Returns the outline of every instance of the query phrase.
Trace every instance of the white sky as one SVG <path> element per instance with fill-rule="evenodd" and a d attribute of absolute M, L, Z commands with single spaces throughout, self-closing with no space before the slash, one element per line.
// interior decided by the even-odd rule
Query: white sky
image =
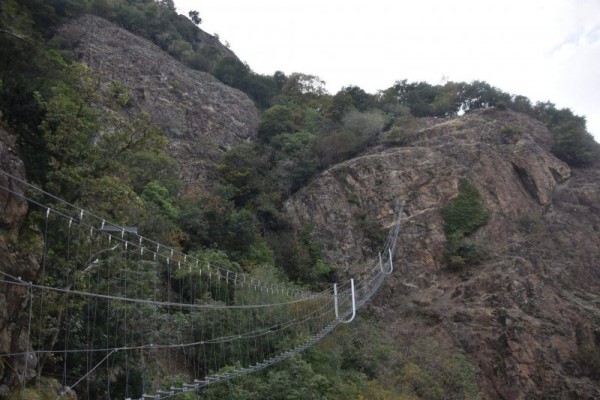
<path fill-rule="evenodd" d="M 317 75 L 327 83 L 328 90 L 333 94 L 343 86 L 356 85 L 371 93 L 390 87 L 398 80 L 421 81 L 438 84 L 444 79 L 459 81 L 483 80 L 509 93 L 525 95 L 533 101 L 550 101 L 586 117 L 589 131 L 600 141 L 600 0 L 411 0 L 302 0 L 174 0 L 179 12 L 186 15 L 189 10 L 198 10 L 203 21 L 200 27 L 208 33 L 218 33 L 222 43 L 229 42 L 232 50 L 256 72 L 267 75 L 279 70 L 287 74 L 295 72 Z"/>

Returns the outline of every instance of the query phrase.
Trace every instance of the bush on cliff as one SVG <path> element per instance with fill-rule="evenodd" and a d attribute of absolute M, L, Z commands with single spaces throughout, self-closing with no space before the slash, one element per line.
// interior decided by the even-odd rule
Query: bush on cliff
<path fill-rule="evenodd" d="M 441 210 L 447 242 L 445 252 L 445 257 L 449 267 L 453 269 L 458 269 L 466 265 L 473 264 L 480 260 L 481 252 L 478 246 L 466 240 L 466 237 L 482 226 L 487 223 L 489 216 L 489 211 L 483 204 L 481 195 L 476 187 L 470 182 L 464 180 L 459 183 L 459 192 L 457 197 L 452 200 L 450 204 Z"/>

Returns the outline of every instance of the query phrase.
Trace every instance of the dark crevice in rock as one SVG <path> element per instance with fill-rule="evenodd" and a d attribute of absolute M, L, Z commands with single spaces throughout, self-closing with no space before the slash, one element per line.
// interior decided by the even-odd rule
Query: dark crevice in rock
<path fill-rule="evenodd" d="M 527 192 L 541 204 L 542 204 L 541 199 L 539 198 L 537 185 L 525 169 L 521 167 L 514 163 L 512 163 L 514 169 L 520 181 Z"/>

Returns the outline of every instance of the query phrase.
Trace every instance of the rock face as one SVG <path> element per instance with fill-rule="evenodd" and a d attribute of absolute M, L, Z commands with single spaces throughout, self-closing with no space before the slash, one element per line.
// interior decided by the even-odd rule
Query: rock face
<path fill-rule="evenodd" d="M 110 91 L 110 84 L 122 85 L 126 91 L 128 107 L 141 110 L 149 114 L 151 122 L 161 127 L 169 140 L 168 148 L 171 154 L 179 163 L 183 180 L 189 184 L 202 183 L 215 178 L 215 163 L 224 151 L 241 142 L 256 137 L 258 117 L 254 104 L 244 93 L 223 84 L 209 74 L 187 68 L 152 43 L 129 32 L 99 17 L 87 15 L 71 21 L 61 28 L 60 33 L 74 43 L 77 59 L 100 75 L 102 90 Z"/>
<path fill-rule="evenodd" d="M 35 376 L 37 361 L 26 339 L 27 331 L 19 321 L 27 303 L 28 293 L 27 287 L 0 283 L 0 353 L 4 354 L 19 353 L 23 354 L 4 359 L 0 366 L 0 395 L 8 391 L 8 387 Z M 37 261 L 33 252 L 24 250 L 19 243 L 19 231 L 28 209 L 27 202 L 15 194 L 24 192 L 23 185 L 9 178 L 5 174 L 0 174 L 0 230 L 0 270 L 3 280 L 9 279 L 9 276 L 21 278 L 26 281 L 31 281 L 35 276 L 39 268 Z M 0 169 L 20 179 L 25 179 L 23 162 L 17 156 L 13 139 L 4 129 L 0 128 Z M 4 188 L 8 189 L 15 193 L 7 192 Z"/>
<path fill-rule="evenodd" d="M 449 339 L 455 348 L 465 352 L 475 367 L 483 397 L 487 399 L 577 399 L 600 398 L 600 391 L 581 360 L 583 350 L 597 347 L 600 334 L 600 167 L 573 170 L 549 153 L 550 135 L 543 125 L 528 117 L 509 111 L 485 110 L 464 116 L 439 121 L 424 129 L 406 136 L 403 147 L 386 148 L 382 146 L 329 169 L 296 194 L 285 206 L 298 225 L 313 223 L 327 261 L 336 263 L 339 269 L 351 272 L 359 268 L 362 261 L 376 257 L 372 226 L 388 229 L 396 202 L 402 205 L 403 214 L 394 272 L 378 295 L 374 306 L 389 311 L 381 314 L 393 335 L 409 332 Z M 440 209 L 456 196 L 460 179 L 467 179 L 478 188 L 491 215 L 488 223 L 470 237 L 485 253 L 483 262 L 458 272 L 447 270 L 443 254 L 446 241 Z"/>

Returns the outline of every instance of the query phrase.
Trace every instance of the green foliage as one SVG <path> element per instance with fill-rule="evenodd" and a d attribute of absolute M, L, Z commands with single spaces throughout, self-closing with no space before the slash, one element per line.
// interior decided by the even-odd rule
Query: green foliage
<path fill-rule="evenodd" d="M 496 105 L 501 104 L 507 105 L 511 103 L 511 96 L 488 84 L 482 81 L 475 81 L 469 84 L 462 84 L 460 90 L 460 95 L 461 106 L 464 111 L 469 111 L 496 106 Z"/>
<path fill-rule="evenodd" d="M 119 106 L 127 108 L 131 107 L 133 104 L 133 99 L 128 89 L 122 84 L 118 81 L 113 81 L 110 83 L 109 90 L 111 95 L 115 100 Z"/>
<path fill-rule="evenodd" d="M 6 398 L 9 399 L 32 400 L 56 400 L 57 394 L 61 393 L 62 388 L 59 383 L 55 380 L 43 377 L 30 386 L 17 385 L 7 394 Z"/>
<path fill-rule="evenodd" d="M 219 80 L 228 85 L 242 90 L 252 98 L 260 108 L 266 108 L 270 106 L 273 98 L 278 90 L 275 81 L 272 77 L 262 75 L 252 72 L 246 64 L 241 63 L 238 59 L 230 57 L 224 57 L 215 66 L 213 73 Z"/>
<path fill-rule="evenodd" d="M 325 82 L 315 75 L 310 75 L 299 73 L 294 73 L 287 77 L 281 91 L 283 95 L 290 97 L 294 100 L 304 102 L 304 99 L 313 99 L 325 95 L 326 91 L 325 86 Z"/>
<path fill-rule="evenodd" d="M 360 201 L 358 197 L 354 192 L 350 192 L 347 196 L 347 201 L 352 204 L 359 206 L 360 206 Z"/>
<path fill-rule="evenodd" d="M 476 187 L 471 183 L 463 179 L 459 184 L 458 191 L 458 196 L 452 200 L 450 204 L 442 209 L 441 211 L 444 222 L 444 227 L 446 235 L 453 235 L 457 234 L 463 236 L 468 235 L 487 223 L 489 216 L 489 211 L 484 207 L 481 195 Z"/>
<path fill-rule="evenodd" d="M 172 0 L 149 1 L 142 0 L 136 1 L 110 0 L 91 0 L 84 11 L 103 17 L 124 27 L 130 31 L 151 41 L 190 67 L 204 71 L 212 71 L 221 59 L 230 54 L 214 40 L 204 38 L 197 26 L 202 22 L 197 11 L 190 11 L 188 20 L 186 16 L 177 14 L 174 4 Z"/>
<path fill-rule="evenodd" d="M 319 244 L 312 236 L 313 227 L 306 226 L 297 232 L 293 232 L 288 230 L 283 230 L 271 233 L 267 239 L 274 252 L 276 265 L 280 266 L 285 272 L 289 280 L 303 284 L 308 284 L 315 288 L 321 288 L 325 285 L 329 285 L 329 281 L 332 279 L 335 272 L 335 268 L 325 263 L 321 257 L 321 249 Z"/>
<path fill-rule="evenodd" d="M 385 241 L 385 237 L 386 233 L 381 227 L 381 223 L 372 217 L 368 216 L 365 212 L 361 212 L 357 214 L 357 219 L 358 225 L 363 232 L 369 246 L 373 251 L 377 251 L 381 245 Z"/>
<path fill-rule="evenodd" d="M 577 364 L 581 367 L 585 375 L 600 383 L 600 347 L 593 343 L 588 343 L 580 346 L 576 355 Z"/>
<path fill-rule="evenodd" d="M 172 198 L 170 198 L 168 190 L 156 182 L 149 182 L 144 188 L 141 194 L 143 200 L 156 204 L 164 215 L 168 218 L 174 221 L 179 217 L 180 211 L 178 207 L 174 203 Z"/>
<path fill-rule="evenodd" d="M 362 112 L 369 110 L 376 107 L 377 103 L 376 97 L 365 92 L 364 90 L 357 86 L 349 86 L 343 88 L 333 96 L 331 103 L 328 110 L 328 116 L 333 120 L 339 123 L 344 115 L 353 109 Z"/>
<path fill-rule="evenodd" d="M 336 270 L 323 262 L 319 245 L 309 226 L 294 233 L 280 211 L 285 200 L 322 168 L 357 154 L 375 142 L 383 131 L 390 142 L 399 143 L 416 127 L 416 117 L 446 117 L 487 107 L 510 108 L 533 115 L 546 123 L 554 136 L 553 153 L 573 165 L 586 165 L 598 159 L 598 146 L 585 129 L 585 120 L 546 102 L 533 105 L 523 96 L 513 97 L 483 82 L 435 84 L 401 81 L 374 96 L 355 86 L 345 87 L 334 96 L 327 95 L 323 81 L 314 75 L 274 73 L 272 77 L 254 73 L 210 37 L 203 36 L 196 26 L 200 14 L 177 15 L 172 0 L 48 0 L 5 1 L 0 4 L 0 21 L 8 33 L 0 33 L 0 110 L 3 122 L 19 135 L 19 150 L 25 159 L 29 179 L 58 195 L 119 223 L 136 225 L 145 236 L 183 246 L 201 260 L 239 272 L 243 267 L 256 278 L 278 281 L 290 280 L 317 288 L 328 285 Z M 166 140 L 147 115 L 135 113 L 130 87 L 114 81 L 106 92 L 101 91 L 98 79 L 87 69 L 73 62 L 69 54 L 78 39 L 67 34 L 45 43 L 60 23 L 82 12 L 95 13 L 147 38 L 189 66 L 214 73 L 222 81 L 247 93 L 262 110 L 258 142 L 235 147 L 220 160 L 220 182 L 211 193 L 191 190 L 180 200 L 176 163 L 164 151 Z M 386 329 L 369 319 L 330 337 L 317 349 L 261 373 L 206 390 L 205 398 L 262 399 L 276 398 L 379 399 L 478 399 L 472 367 L 465 356 L 430 339 L 404 340 L 381 334 Z M 475 186 L 461 181 L 458 197 L 442 210 L 448 242 L 445 255 L 451 268 L 474 263 L 481 257 L 481 249 L 467 237 L 486 222 L 489 215 Z M 228 303 L 235 300 L 236 293 L 228 284 L 191 287 L 190 269 L 175 272 L 169 285 L 151 276 L 131 280 L 131 289 L 151 299 L 156 287 L 163 287 L 184 298 Z M 112 382 L 111 397 L 141 396 L 142 380 L 154 380 L 133 356 L 128 360 L 130 373 L 126 381 L 121 353 L 111 360 L 112 367 L 89 376 L 92 397 L 106 397 L 105 381 Z M 52 336 L 61 326 L 62 301 L 58 294 L 49 299 L 47 332 L 42 332 L 43 347 L 52 347 Z M 28 215 L 21 244 L 37 255 L 43 250 L 34 226 L 45 220 L 34 212 Z M 141 268 L 139 264 L 103 253 L 99 264 L 92 267 L 102 273 L 109 264 L 118 269 L 124 278 Z M 586 374 L 598 380 L 598 352 L 595 346 L 583 346 L 578 357 Z M 372 246 L 378 246 L 384 237 L 378 223 L 361 214 L 356 218 Z M 81 327 L 89 306 L 77 303 L 69 322 L 70 340 L 82 340 Z M 62 230 L 51 237 L 48 261 L 64 259 L 67 250 Z M 45 283 L 62 285 L 66 281 L 64 265 L 58 265 L 47 273 Z M 189 313 L 176 316 L 183 330 L 202 337 L 193 327 L 201 325 Z M 87 282 L 80 270 L 94 264 L 88 254 L 70 261 L 69 268 L 79 267 L 77 282 Z M 148 318 L 146 307 L 114 307 L 114 314 Z M 84 375 L 86 362 L 97 363 L 100 359 L 83 360 L 72 357 L 68 361 L 69 372 Z M 508 125 L 499 131 L 506 143 L 514 142 L 519 133 Z M 51 374 L 61 367 L 61 360 L 48 358 L 43 369 Z M 120 328 L 109 318 L 97 321 L 99 330 Z M 134 324 L 122 336 L 132 340 L 144 330 Z M 539 229 L 537 221 L 522 221 L 522 229 L 530 233 Z M 216 315 L 201 322 L 208 328 L 222 323 Z M 111 283 L 99 273 L 93 283 L 100 288 Z M 184 356 L 202 365 L 202 356 L 190 353 Z M 220 354 L 224 364 L 232 364 L 233 354 Z M 165 319 L 165 329 L 155 335 L 174 334 Z M 347 201 L 359 205 L 358 197 L 350 192 Z M 92 344 L 101 349 L 101 336 Z M 130 118 L 119 117 L 126 108 Z M 56 346 L 64 345 L 58 335 Z"/>
<path fill-rule="evenodd" d="M 140 193 L 147 184 L 151 182 L 156 182 L 168 190 L 170 196 L 175 196 L 181 188 L 182 183 L 178 178 L 178 167 L 174 159 L 159 147 L 143 148 L 123 156 L 123 161 L 126 165 L 128 174 L 130 178 L 130 182 L 136 193 Z"/>
<path fill-rule="evenodd" d="M 56 83 L 52 88 L 52 94 L 44 99 L 39 93 L 35 93 L 35 98 L 40 107 L 45 110 L 44 118 L 38 127 L 44 140 L 44 151 L 47 155 L 47 165 L 36 165 L 39 172 L 38 179 L 43 181 L 47 179 L 60 181 L 62 186 L 61 193 L 69 193 L 67 198 L 72 199 L 77 196 L 75 188 L 81 186 L 85 177 L 93 175 L 102 168 L 103 161 L 98 151 L 91 151 L 92 143 L 95 138 L 100 127 L 98 111 L 87 104 L 94 99 L 94 82 L 90 74 L 80 66 L 75 64 L 62 66 L 67 70 L 67 77 L 73 81 Z"/>
<path fill-rule="evenodd" d="M 509 125 L 503 125 L 500 130 L 501 137 L 503 142 L 508 144 L 517 142 L 520 136 L 520 132 L 516 129 L 513 127 Z"/>
<path fill-rule="evenodd" d="M 196 10 L 192 10 L 190 11 L 189 11 L 188 15 L 191 21 L 196 25 L 197 25 L 201 24 L 202 20 L 199 16 L 199 12 Z"/>
<path fill-rule="evenodd" d="M 458 234 L 447 236 L 447 243 L 445 248 L 444 255 L 450 269 L 457 270 L 467 266 L 476 264 L 480 262 L 483 256 L 482 249 L 478 245 Z"/>
<path fill-rule="evenodd" d="M 174 161 L 164 152 L 166 141 L 160 130 L 150 124 L 148 116 L 129 111 L 126 119 L 118 111 L 132 105 L 128 88 L 115 81 L 107 92 L 101 92 L 98 78 L 85 67 L 70 60 L 64 52 L 56 51 L 42 41 L 52 28 L 38 30 L 38 23 L 55 23 L 78 12 L 77 4 L 84 7 L 87 2 L 57 1 L 48 1 L 42 8 L 36 1 L 19 2 L 14 22 L 24 29 L 19 33 L 28 36 L 27 41 L 0 35 L 0 54 L 9 49 L 11 56 L 6 58 L 0 56 L 0 111 L 4 123 L 18 135 L 19 151 L 25 162 L 28 179 L 52 193 L 113 222 L 140 227 L 140 232 L 168 244 L 178 228 L 164 216 L 174 219 L 175 199 L 179 185 Z M 98 271 L 110 264 L 124 277 L 132 271 L 138 272 L 140 264 L 120 257 L 114 258 L 104 249 L 93 253 L 75 252 L 74 248 L 83 246 L 83 235 L 69 237 L 51 216 L 48 220 L 50 236 L 45 243 L 46 263 L 45 274 L 38 277 L 38 283 L 62 287 L 92 283 L 100 290 L 110 283 L 98 276 L 86 278 L 86 269 Z M 87 311 L 85 302 L 71 303 L 68 321 L 64 319 L 65 298 L 55 292 L 45 297 L 45 314 L 47 318 L 44 325 L 33 324 L 39 346 L 47 349 L 64 348 L 65 330 L 69 332 L 70 346 L 86 337 L 81 329 Z M 107 379 L 114 383 L 111 395 L 125 397 L 124 355 L 118 353 L 111 362 L 115 366 L 89 377 L 89 387 L 93 397 L 105 397 Z M 22 244 L 35 255 L 42 251 L 33 224 L 44 224 L 45 219 L 32 210 L 27 218 L 27 228 L 22 228 Z M 45 355 L 39 359 L 42 373 L 53 374 L 64 366 L 60 355 Z M 86 362 L 100 362 L 92 357 L 89 361 L 74 355 L 66 360 L 71 375 L 85 374 Z M 133 356 L 129 361 L 128 385 L 141 397 L 139 374 L 136 360 Z M 147 290 L 154 282 L 152 275 L 141 279 L 130 278 L 130 290 L 153 297 Z M 113 310 L 118 315 L 126 314 L 144 321 L 145 306 Z M 114 320 L 96 320 L 98 330 L 116 329 Z M 133 338 L 144 329 L 132 325 L 122 336 Z M 0 10 L 15 6 L 12 1 L 1 3 Z M 99 337 L 91 346 L 106 346 Z M 60 211 L 61 204 L 50 205 Z M 100 262 L 92 261 L 92 256 L 98 256 Z"/>
<path fill-rule="evenodd" d="M 274 149 L 276 162 L 273 169 L 272 174 L 279 178 L 279 187 L 282 192 L 293 192 L 298 189 L 314 175 L 318 171 L 319 161 L 314 151 L 316 140 L 316 135 L 303 131 L 300 132 L 279 134 L 271 139 L 271 145 Z"/>
<path fill-rule="evenodd" d="M 213 73 L 219 80 L 228 85 L 234 87 L 242 87 L 245 79 L 250 72 L 249 67 L 233 57 L 224 57 L 216 65 Z"/>
<path fill-rule="evenodd" d="M 195 269 L 182 268 L 174 271 L 171 281 L 171 286 L 181 297 L 185 301 L 192 302 L 196 300 L 200 302 L 205 302 L 216 301 L 228 304 L 232 303 L 234 299 L 234 287 L 223 280 L 220 284 L 210 284 L 205 280 L 196 280 L 188 279 L 190 275 L 198 274 Z M 225 252 L 215 249 L 201 249 L 189 254 L 200 261 L 200 265 L 217 265 L 228 270 L 237 272 L 242 270 L 240 265 L 229 258 Z"/>
<path fill-rule="evenodd" d="M 467 112 L 495 106 L 502 104 L 507 105 L 511 104 L 511 96 L 484 82 L 476 81 L 469 83 L 463 83 L 449 82 L 443 85 L 431 85 L 425 82 L 409 82 L 403 80 L 397 82 L 391 87 L 381 92 L 379 98 L 380 107 L 393 111 L 395 115 L 402 115 L 402 108 L 394 108 L 394 105 L 400 105 L 408 108 L 414 117 L 446 117 L 456 115 L 461 110 Z M 520 104 L 524 103 L 519 98 Z"/>
<path fill-rule="evenodd" d="M 460 86 L 451 82 L 443 86 L 433 86 L 425 82 L 409 83 L 405 80 L 396 82 L 392 87 L 385 90 L 380 93 L 380 102 L 381 106 L 394 111 L 393 105 L 397 104 L 408 108 L 413 116 L 420 117 L 432 116 L 437 117 L 443 117 L 456 114 L 461 107 Z M 402 108 L 399 108 L 395 115 L 401 115 Z"/>
<path fill-rule="evenodd" d="M 281 227 L 285 224 L 282 219 L 280 210 L 283 204 L 283 199 L 296 190 L 318 171 L 319 162 L 313 150 L 316 139 L 315 135 L 305 131 L 300 132 L 279 134 L 272 137 L 269 142 L 246 143 L 232 149 L 224 156 L 219 165 L 219 169 L 222 183 L 232 188 L 234 204 L 251 209 L 258 218 L 262 227 L 266 229 Z"/>
<path fill-rule="evenodd" d="M 310 364 L 298 356 L 280 363 L 277 367 L 270 368 L 265 372 L 238 379 L 235 384 L 228 383 L 213 387 L 209 387 L 203 394 L 202 398 L 207 400 L 212 399 L 268 400 L 286 399 L 293 400 L 316 399 L 325 399 L 325 394 L 330 383 L 326 376 L 314 372 Z"/>
<path fill-rule="evenodd" d="M 256 232 L 257 220 L 251 212 L 245 209 L 236 209 L 234 204 L 231 200 L 231 188 L 222 188 L 221 192 L 210 194 L 199 194 L 189 193 L 183 198 L 179 224 L 189 237 L 184 244 L 188 249 L 195 250 L 205 247 L 219 248 L 226 251 L 235 260 L 242 260 L 248 251 L 256 244 L 258 237 Z"/>
<path fill-rule="evenodd" d="M 313 237 L 313 226 L 307 226 L 299 231 L 299 237 L 302 248 L 306 250 L 310 262 L 313 267 L 310 271 L 306 271 L 307 275 L 302 281 L 306 282 L 317 283 L 323 282 L 326 278 L 329 281 L 335 271 L 334 267 L 326 264 L 321 257 L 321 249 L 320 245 Z"/>
<path fill-rule="evenodd" d="M 587 132 L 585 118 L 573 115 L 569 109 L 556 110 L 552 104 L 539 104 L 535 107 L 538 111 L 543 110 L 542 119 L 546 119 L 554 140 L 552 151 L 557 157 L 573 166 L 583 166 L 588 165 L 600 159 L 600 145 L 596 142 L 591 134 Z"/>
<path fill-rule="evenodd" d="M 234 191 L 232 198 L 238 204 L 245 204 L 255 197 L 264 188 L 263 179 L 267 174 L 271 166 L 264 152 L 254 144 L 250 143 L 245 143 L 234 148 L 227 153 L 219 163 L 219 170 L 221 177 L 223 183 L 230 186 Z"/>
<path fill-rule="evenodd" d="M 259 266 L 264 269 L 269 267 L 275 265 L 274 253 L 272 249 L 268 246 L 267 242 L 259 238 L 258 240 L 246 249 L 244 258 L 242 262 L 245 266 L 249 268 L 253 268 Z M 284 279 L 278 278 L 277 281 L 284 281 Z M 274 282 L 274 279 L 269 280 Z"/>
<path fill-rule="evenodd" d="M 464 354 L 431 338 L 416 338 L 412 335 L 390 335 L 384 324 L 361 314 L 361 318 L 349 326 L 341 326 L 306 355 L 315 373 L 324 375 L 330 382 L 330 390 L 323 393 L 327 399 L 467 399 L 472 400 L 481 399 L 473 367 Z"/>
<path fill-rule="evenodd" d="M 264 109 L 272 105 L 274 97 L 276 96 L 278 90 L 276 85 L 277 85 L 273 77 L 258 74 L 251 71 L 245 78 L 242 85 L 239 89 L 243 90 L 247 94 L 253 99 L 258 107 Z"/>
<path fill-rule="evenodd" d="M 293 112 L 290 108 L 280 105 L 275 105 L 264 112 L 259 123 L 258 135 L 262 140 L 267 140 L 276 135 L 284 133 L 293 133 L 295 130 L 294 117 Z"/>
<path fill-rule="evenodd" d="M 476 400 L 481 398 L 476 384 L 475 375 L 471 365 L 464 354 L 454 351 L 450 351 L 434 339 L 425 338 L 411 346 L 410 352 L 397 376 L 397 384 L 401 387 L 403 392 L 414 393 L 420 398 L 433 400 L 468 399 Z"/>
<path fill-rule="evenodd" d="M 369 144 L 373 143 L 377 136 L 381 133 L 386 122 L 385 116 L 380 111 L 371 111 L 365 112 L 351 111 L 343 116 L 341 126 L 329 134 L 321 135 L 317 140 L 316 149 L 320 157 L 320 162 L 322 167 L 326 167 L 355 155 L 366 148 Z"/>
<path fill-rule="evenodd" d="M 478 190 L 474 185 L 464 179 L 459 184 L 459 192 L 457 197 L 452 200 L 450 204 L 441 210 L 447 241 L 445 252 L 446 259 L 450 267 L 454 269 L 458 269 L 466 265 L 476 263 L 479 259 L 481 255 L 480 250 L 476 245 L 469 242 L 464 238 L 488 222 L 489 214 L 489 210 L 485 208 L 480 194 Z"/>

